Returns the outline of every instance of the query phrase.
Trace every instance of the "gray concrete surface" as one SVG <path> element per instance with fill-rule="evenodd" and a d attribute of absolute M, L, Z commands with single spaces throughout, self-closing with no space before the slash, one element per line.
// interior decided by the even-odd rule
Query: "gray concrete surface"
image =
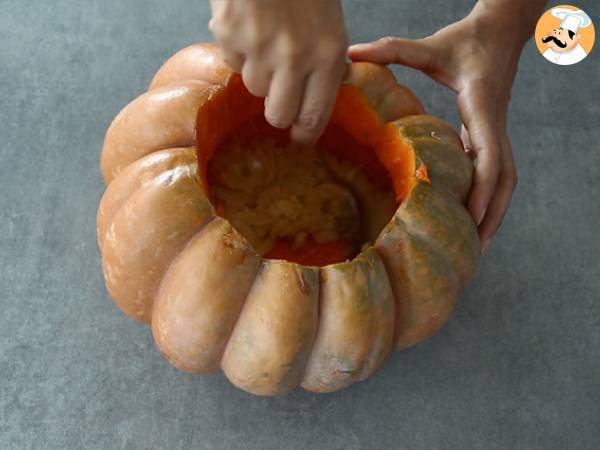
<path fill-rule="evenodd" d="M 600 447 L 600 207 L 600 49 L 576 67 L 557 67 L 546 62 L 529 42 L 525 50 L 514 90 L 510 128 L 521 180 L 505 224 L 483 261 L 475 280 L 463 294 L 453 318 L 436 337 L 415 348 L 395 355 L 377 377 L 336 394 L 317 396 L 299 390 L 283 398 L 258 398 L 233 388 L 221 375 L 195 376 L 175 371 L 155 350 L 150 330 L 123 316 L 105 293 L 95 238 L 95 210 L 103 189 L 98 166 L 99 149 L 106 127 L 119 109 L 144 89 L 154 71 L 168 55 L 191 42 L 211 39 L 206 29 L 209 13 L 206 0 L 0 1 L 0 449 L 458 449 L 596 449 Z M 345 2 L 351 41 L 356 42 L 390 34 L 420 37 L 465 14 L 473 1 L 357 0 Z M 400 68 L 396 73 L 421 96 L 430 111 L 457 124 L 453 95 L 415 71 Z M 579 2 L 600 26 L 599 2 Z"/>

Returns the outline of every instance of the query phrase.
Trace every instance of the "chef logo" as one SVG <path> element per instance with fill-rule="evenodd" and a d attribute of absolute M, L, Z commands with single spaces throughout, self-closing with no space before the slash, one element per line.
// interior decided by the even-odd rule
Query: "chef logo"
<path fill-rule="evenodd" d="M 535 38 L 538 49 L 547 60 L 557 65 L 570 65 L 575 64 L 586 58 L 594 45 L 595 33 L 593 24 L 589 16 L 582 10 L 576 7 L 568 5 L 560 5 L 545 12 L 537 23 L 535 34 Z"/>

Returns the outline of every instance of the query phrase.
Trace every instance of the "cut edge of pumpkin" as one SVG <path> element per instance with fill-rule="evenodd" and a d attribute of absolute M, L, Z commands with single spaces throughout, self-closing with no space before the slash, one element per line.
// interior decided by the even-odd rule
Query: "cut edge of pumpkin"
<path fill-rule="evenodd" d="M 411 144 L 393 122 L 383 122 L 369 104 L 369 100 L 359 88 L 351 85 L 344 85 L 339 89 L 330 121 L 320 141 L 338 156 L 358 165 L 377 183 L 385 177 L 382 168 L 391 181 L 399 206 L 418 182 L 429 182 L 426 166 L 421 162 L 417 163 L 414 150 Z M 198 166 L 198 178 L 207 197 L 211 199 L 207 173 L 208 164 L 215 151 L 235 133 L 236 137 L 247 138 L 255 134 L 267 134 L 280 142 L 289 142 L 289 131 L 271 127 L 264 119 L 264 99 L 254 96 L 247 91 L 239 74 L 232 74 L 224 85 L 212 87 L 208 98 L 198 110 L 195 129 Z M 308 243 L 307 248 L 295 249 L 286 240 L 278 240 L 275 246 L 263 259 L 284 260 L 292 263 L 319 267 L 354 260 L 362 251 L 350 258 L 346 257 L 350 244 L 343 239 L 326 244 Z"/>

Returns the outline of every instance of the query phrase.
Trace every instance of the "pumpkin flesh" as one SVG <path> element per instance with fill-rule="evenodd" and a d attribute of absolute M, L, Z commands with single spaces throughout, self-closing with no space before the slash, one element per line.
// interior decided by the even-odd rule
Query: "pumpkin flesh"
<path fill-rule="evenodd" d="M 426 172 L 425 166 L 421 163 L 421 172 L 415 172 L 415 153 L 399 135 L 396 127 L 384 122 L 375 112 L 364 93 L 354 86 L 344 85 L 339 91 L 330 123 L 317 144 L 318 151 L 328 151 L 335 157 L 353 165 L 366 175 L 371 183 L 384 191 L 394 190 L 397 202 L 401 203 L 418 180 L 418 175 Z M 241 146 L 252 144 L 252 139 L 267 136 L 279 145 L 290 145 L 288 131 L 271 127 L 265 120 L 263 101 L 251 95 L 245 88 L 239 76 L 233 74 L 223 87 L 216 89 L 199 109 L 197 117 L 196 136 L 198 159 L 198 174 L 206 194 L 215 203 L 217 214 L 224 214 L 224 206 L 214 201 L 215 197 L 211 187 L 215 178 L 209 168 L 217 152 L 227 152 L 233 139 Z M 372 244 L 385 224 L 390 220 L 397 205 L 385 213 L 372 194 L 362 201 L 361 211 L 367 224 L 377 215 L 384 216 L 375 221 L 380 225 L 375 230 L 372 224 L 366 226 L 368 238 L 356 243 L 342 238 L 324 242 L 309 238 L 299 249 L 292 239 L 278 238 L 265 258 L 282 259 L 306 265 L 322 266 L 355 258 L 366 240 Z"/>

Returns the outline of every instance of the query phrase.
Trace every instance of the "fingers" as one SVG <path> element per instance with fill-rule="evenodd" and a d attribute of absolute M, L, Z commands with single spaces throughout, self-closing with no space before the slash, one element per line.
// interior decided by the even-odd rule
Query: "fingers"
<path fill-rule="evenodd" d="M 385 37 L 371 43 L 357 44 L 350 47 L 348 54 L 351 59 L 357 61 L 368 61 L 380 64 L 400 64 L 422 70 L 426 70 L 430 68 L 435 59 L 433 47 L 430 46 L 427 38 L 414 40 L 395 37 Z"/>
<path fill-rule="evenodd" d="M 458 95 L 458 102 L 459 112 L 465 126 L 468 131 L 469 143 L 476 156 L 475 166 L 474 181 L 468 204 L 469 211 L 477 225 L 481 224 L 494 193 L 501 165 L 501 156 L 502 152 L 499 138 L 496 105 L 487 101 L 485 90 L 477 87 L 467 87 Z"/>
<path fill-rule="evenodd" d="M 332 110 L 334 100 L 342 79 L 348 44 L 340 0 L 268 1 L 211 0 L 212 17 L 209 27 L 223 51 L 226 62 L 236 71 L 241 73 L 243 82 L 250 93 L 259 97 L 265 97 L 265 119 L 277 128 L 291 128 L 292 138 L 301 141 L 314 141 L 323 130 Z"/>
<path fill-rule="evenodd" d="M 509 207 L 517 181 L 517 174 L 511 146 L 506 130 L 507 102 L 498 103 L 489 95 L 490 89 L 472 83 L 459 94 L 459 111 L 464 123 L 460 134 L 466 150 L 473 152 L 476 158 L 474 181 L 468 205 L 469 211 L 476 222 L 477 222 L 482 252 L 486 249 L 499 227 Z"/>
<path fill-rule="evenodd" d="M 246 87 L 251 94 L 258 97 L 266 97 L 268 93 L 271 80 L 271 72 L 263 68 L 252 59 L 245 61 L 242 70 L 242 78 Z"/>
<path fill-rule="evenodd" d="M 495 189 L 494 195 L 489 205 L 484 219 L 479 228 L 482 252 L 486 249 L 497 231 L 509 207 L 517 182 L 517 172 L 513 157 L 511 145 L 507 135 L 504 132 L 501 140 L 502 146 L 502 166 Z"/>
<path fill-rule="evenodd" d="M 468 132 L 464 124 L 462 124 L 460 137 L 461 139 L 466 153 L 471 154 L 473 149 L 472 146 Z M 470 155 L 473 156 L 474 158 L 474 155 Z"/>
<path fill-rule="evenodd" d="M 497 150 L 479 150 L 476 159 L 474 181 L 468 204 L 468 210 L 478 226 L 481 224 L 487 212 L 488 206 L 493 196 L 500 171 L 500 165 Z"/>
<path fill-rule="evenodd" d="M 292 71 L 284 69 L 276 72 L 273 77 L 265 104 L 265 118 L 273 127 L 286 129 L 290 127 L 296 119 L 300 108 L 304 90 L 305 78 Z"/>
<path fill-rule="evenodd" d="M 293 142 L 306 145 L 314 143 L 322 133 L 326 126 L 333 109 L 338 89 L 343 76 L 345 76 L 345 68 L 343 65 L 341 70 L 335 68 L 329 70 L 323 69 L 316 71 L 309 75 L 307 80 L 301 107 L 296 120 L 291 130 L 291 138 Z"/>
<path fill-rule="evenodd" d="M 223 58 L 226 63 L 234 72 L 241 73 L 244 63 L 244 58 L 242 54 L 235 52 L 223 51 Z"/>
<path fill-rule="evenodd" d="M 246 87 L 254 96 L 265 97 L 265 118 L 273 127 L 285 129 L 291 127 L 291 140 L 297 143 L 307 145 L 314 143 L 320 136 L 326 126 L 333 109 L 338 89 L 343 79 L 348 74 L 348 66 L 343 60 L 344 53 L 340 52 L 340 59 L 331 59 L 324 65 L 312 71 L 304 71 L 290 63 L 280 68 L 274 67 L 273 71 L 262 69 L 256 64 L 254 59 L 246 59 L 241 70 L 243 81 Z"/>

